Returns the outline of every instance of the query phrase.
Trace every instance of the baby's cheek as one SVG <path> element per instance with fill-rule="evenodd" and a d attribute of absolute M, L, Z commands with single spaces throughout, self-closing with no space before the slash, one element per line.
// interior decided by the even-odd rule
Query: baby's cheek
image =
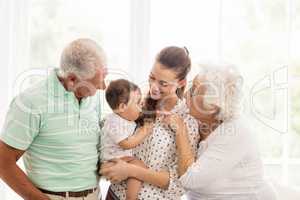
<path fill-rule="evenodd" d="M 133 108 L 129 110 L 129 111 L 134 118 L 138 118 L 140 116 L 140 112 L 137 108 Z"/>
<path fill-rule="evenodd" d="M 141 114 L 140 110 L 136 110 L 135 115 L 137 119 Z"/>

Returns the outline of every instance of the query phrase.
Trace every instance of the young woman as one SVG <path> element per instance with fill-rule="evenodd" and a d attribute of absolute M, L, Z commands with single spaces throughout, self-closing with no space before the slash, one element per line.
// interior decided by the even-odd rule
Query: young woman
<path fill-rule="evenodd" d="M 196 145 L 199 141 L 198 126 L 197 122 L 192 116 L 188 114 L 186 105 L 182 100 L 184 90 L 186 83 L 186 77 L 190 69 L 191 63 L 187 49 L 172 46 L 164 48 L 157 56 L 149 77 L 149 95 L 146 99 L 145 104 L 143 120 L 152 120 L 154 124 L 152 134 L 149 135 L 142 144 L 137 147 L 134 151 L 135 156 L 143 161 L 147 165 L 148 169 L 129 164 L 120 160 L 115 160 L 115 166 L 102 166 L 101 173 L 114 183 L 110 188 L 108 198 L 113 199 L 125 199 L 126 183 L 123 181 L 130 177 L 135 178 L 144 182 L 138 198 L 144 200 L 163 199 L 176 200 L 180 199 L 184 191 L 178 179 L 175 137 L 171 132 L 172 130 L 162 121 L 163 117 L 162 113 L 172 113 L 181 116 L 185 123 L 187 128 L 187 132 L 192 151 L 196 153 L 197 147 Z"/>

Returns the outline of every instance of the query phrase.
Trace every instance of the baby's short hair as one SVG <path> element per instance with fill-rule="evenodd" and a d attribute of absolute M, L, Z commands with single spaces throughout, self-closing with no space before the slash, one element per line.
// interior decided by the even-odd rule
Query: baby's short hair
<path fill-rule="evenodd" d="M 129 102 L 130 96 L 130 92 L 140 90 L 138 86 L 135 84 L 127 80 L 123 79 L 116 79 L 118 80 L 111 81 L 108 87 L 107 87 L 105 95 L 106 99 L 106 100 L 111 108 L 113 110 L 117 109 L 121 103 L 127 104 Z"/>

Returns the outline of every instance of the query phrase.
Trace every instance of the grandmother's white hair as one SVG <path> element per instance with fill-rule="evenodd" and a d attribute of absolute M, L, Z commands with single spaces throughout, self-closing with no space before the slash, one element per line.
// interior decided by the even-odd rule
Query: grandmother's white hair
<path fill-rule="evenodd" d="M 216 118 L 224 121 L 229 120 L 237 116 L 240 105 L 241 96 L 242 90 L 243 79 L 235 66 L 230 64 L 201 64 L 200 67 L 202 71 L 197 75 L 204 75 L 205 79 L 206 92 L 204 95 L 204 105 L 215 105 L 219 107 L 220 111 Z"/>
<path fill-rule="evenodd" d="M 94 41 L 90 39 L 81 38 L 74 41 L 67 45 L 64 49 L 61 56 L 60 65 L 59 75 L 62 77 L 66 77 L 69 73 L 73 73 L 82 78 L 87 78 L 91 77 L 95 74 L 95 70 L 100 61 L 103 65 L 105 62 L 105 54 L 102 48 Z"/>

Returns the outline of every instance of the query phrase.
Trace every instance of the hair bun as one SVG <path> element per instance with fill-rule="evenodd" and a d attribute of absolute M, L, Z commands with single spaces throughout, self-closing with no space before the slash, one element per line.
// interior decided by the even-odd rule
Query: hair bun
<path fill-rule="evenodd" d="M 185 45 L 183 48 L 185 51 L 187 55 L 188 57 L 189 55 L 189 51 Z"/>

